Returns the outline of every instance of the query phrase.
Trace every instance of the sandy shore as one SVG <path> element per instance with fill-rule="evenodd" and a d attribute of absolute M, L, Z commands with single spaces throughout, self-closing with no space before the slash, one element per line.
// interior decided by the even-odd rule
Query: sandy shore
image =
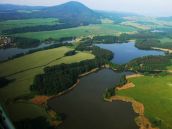
<path fill-rule="evenodd" d="M 128 75 L 127 74 L 126 79 L 139 77 L 143 76 L 145 75 L 139 74 L 131 74 L 133 75 Z"/>
<path fill-rule="evenodd" d="M 152 47 L 152 49 L 157 50 L 164 51 L 165 52 L 172 53 L 172 50 L 171 49 L 167 49 L 163 48 Z"/>
<path fill-rule="evenodd" d="M 116 90 L 123 90 L 135 87 L 135 85 L 131 82 L 128 83 L 120 87 L 116 87 Z"/>

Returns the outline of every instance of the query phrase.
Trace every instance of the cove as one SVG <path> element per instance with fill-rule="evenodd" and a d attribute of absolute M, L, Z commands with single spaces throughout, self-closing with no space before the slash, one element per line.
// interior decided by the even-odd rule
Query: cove
<path fill-rule="evenodd" d="M 119 82 L 120 74 L 122 74 L 123 73 L 118 73 L 113 71 L 109 69 L 104 69 L 97 72 L 88 75 L 80 79 L 80 81 L 78 85 L 71 91 L 59 97 L 54 98 L 48 101 L 48 106 L 52 108 L 54 110 L 59 113 L 63 113 L 66 115 L 66 119 L 64 121 L 58 128 L 59 129 L 136 129 L 140 128 L 136 125 L 134 119 L 137 115 L 133 110 L 131 105 L 132 104 L 120 101 L 107 102 L 103 100 L 103 93 L 105 92 L 106 88 L 113 87 L 115 83 Z"/>
<path fill-rule="evenodd" d="M 127 63 L 132 60 L 136 58 L 145 56 L 154 55 L 165 55 L 165 53 L 161 51 L 155 50 L 142 50 L 135 47 L 135 43 L 134 42 L 131 42 L 127 43 L 121 43 L 105 44 L 96 44 L 96 46 L 100 46 L 98 47 L 102 48 L 112 51 L 114 53 L 114 57 L 111 61 L 114 63 L 119 64 L 123 64 Z"/>

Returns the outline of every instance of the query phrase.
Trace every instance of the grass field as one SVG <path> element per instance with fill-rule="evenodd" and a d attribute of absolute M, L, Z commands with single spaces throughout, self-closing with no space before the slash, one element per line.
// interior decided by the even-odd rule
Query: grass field
<path fill-rule="evenodd" d="M 129 21 L 121 23 L 123 25 L 135 27 L 135 28 L 145 30 L 152 29 L 148 26 L 144 25 L 134 22 Z"/>
<path fill-rule="evenodd" d="M 63 63 L 68 63 L 77 62 L 88 59 L 93 59 L 94 57 L 95 56 L 89 53 L 79 52 L 76 55 L 67 57 L 63 57 L 65 53 L 73 49 L 65 47 L 59 47 L 61 48 L 57 48 L 38 52 L 28 55 L 3 63 L 0 64 L 0 76 L 4 76 L 13 73 L 26 69 L 31 68 L 37 66 L 46 64 L 51 61 L 61 57 L 61 59 L 57 60 L 54 62 L 49 64 L 49 66 L 58 64 Z M 8 102 L 10 99 L 10 101 L 17 97 L 24 95 L 30 94 L 30 86 L 32 83 L 35 75 L 39 74 L 43 72 L 43 67 L 39 67 L 39 68 L 34 69 L 23 72 L 13 75 L 8 78 L 12 79 L 15 79 L 15 81 L 11 83 L 7 86 L 5 87 L 0 89 L 0 101 L 4 102 Z M 10 103 L 8 106 L 9 112 L 13 119 L 14 120 L 19 120 L 22 118 L 33 118 L 33 116 L 39 116 L 41 115 L 46 116 L 46 112 L 40 107 L 28 103 L 14 102 L 15 103 Z M 27 110 L 24 109 L 26 108 Z"/>
<path fill-rule="evenodd" d="M 160 40 L 162 44 L 169 42 L 171 42 L 172 44 L 172 39 L 170 38 L 166 38 L 168 37 L 165 38 L 161 38 Z"/>
<path fill-rule="evenodd" d="M 59 23 L 58 19 L 54 18 L 39 18 L 35 19 L 31 19 L 17 20 L 11 20 L 0 22 L 0 28 L 1 32 L 3 30 L 16 28 L 27 27 L 42 25 L 52 25 L 57 24 Z"/>
<path fill-rule="evenodd" d="M 119 91 L 117 93 L 118 95 L 122 95 L 131 97 L 140 102 L 144 104 L 145 108 L 145 114 L 151 121 L 152 122 L 156 120 L 161 120 L 162 123 L 160 127 L 162 129 L 172 129 L 172 110 L 171 112 L 172 106 L 172 76 L 170 75 L 162 77 L 157 77 L 147 76 L 136 78 L 130 79 L 135 85 L 135 87 L 130 89 Z"/>
<path fill-rule="evenodd" d="M 142 27 L 142 25 L 148 27 L 152 29 L 165 28 L 167 28 L 172 27 L 172 22 L 170 21 L 165 21 L 159 20 L 155 18 L 151 17 L 137 16 L 132 16 L 130 17 L 125 17 L 125 18 L 127 21 L 127 23 L 132 23 L 130 22 L 134 23 L 133 22 L 137 24 L 140 24 Z"/>
<path fill-rule="evenodd" d="M 111 24 L 98 24 L 96 25 L 82 26 L 74 28 L 59 30 L 51 31 L 35 32 L 31 32 L 19 34 L 16 34 L 16 36 L 31 38 L 42 40 L 44 40 L 50 38 L 58 39 L 62 37 L 70 37 L 74 36 L 78 37 L 82 36 L 97 35 L 119 35 L 121 33 L 133 33 L 137 31 L 138 30 L 132 27 L 119 25 Z"/>
<path fill-rule="evenodd" d="M 171 65 L 167 67 L 167 69 L 172 71 L 172 58 L 171 60 Z"/>

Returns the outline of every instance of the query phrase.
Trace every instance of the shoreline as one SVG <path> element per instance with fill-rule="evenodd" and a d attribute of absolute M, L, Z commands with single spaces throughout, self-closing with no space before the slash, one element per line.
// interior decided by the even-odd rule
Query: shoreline
<path fill-rule="evenodd" d="M 152 127 L 152 125 L 148 118 L 146 116 L 145 118 L 144 111 L 144 105 L 140 102 L 139 102 L 134 99 L 127 96 L 123 96 L 115 95 L 116 96 L 112 96 L 109 98 L 104 98 L 104 100 L 110 102 L 117 101 L 121 101 L 129 103 L 131 103 L 133 109 L 135 113 L 139 114 L 138 115 L 135 119 L 136 124 L 139 126 L 139 129 L 160 129 L 157 127 Z M 129 82 L 127 83 L 121 87 L 116 87 L 115 90 L 124 90 L 135 87 L 135 85 L 131 82 Z M 127 79 L 131 78 L 145 76 L 141 74 L 133 74 L 135 75 L 130 75 L 126 76 Z"/>
<path fill-rule="evenodd" d="M 60 121 L 56 119 L 57 112 L 55 111 L 50 107 L 49 107 L 47 102 L 52 99 L 57 98 L 55 97 L 59 97 L 71 91 L 75 88 L 76 88 L 76 87 L 80 81 L 80 78 L 88 75 L 89 74 L 96 72 L 101 69 L 99 68 L 95 68 L 93 69 L 88 72 L 82 73 L 84 74 L 79 75 L 79 77 L 76 83 L 72 86 L 64 91 L 61 92 L 56 95 L 49 96 L 45 95 L 38 95 L 31 99 L 30 98 L 31 103 L 36 105 L 41 106 L 45 109 L 50 118 L 51 120 L 50 119 L 50 124 L 55 127 L 57 127 L 64 122 L 62 121 Z M 47 107 L 50 109 L 46 109 Z M 103 66 L 102 67 L 103 69 Z"/>
<path fill-rule="evenodd" d="M 128 98 L 130 97 L 118 96 L 113 96 L 109 99 L 104 98 L 104 100 L 110 102 L 118 100 L 120 101 L 129 102 L 131 103 L 134 111 L 135 112 L 139 114 L 139 116 L 135 118 L 136 123 L 140 128 L 141 129 L 160 129 L 158 128 L 153 128 L 151 127 L 151 123 L 149 121 L 144 115 L 144 108 L 143 104 L 142 104 L 138 102 L 133 99 Z M 73 90 L 77 86 L 80 81 L 80 77 L 81 78 L 88 75 L 89 74 L 96 72 L 100 70 L 100 68 L 94 68 L 88 72 L 82 73 L 84 74 L 79 75 L 79 77 L 76 83 L 72 86 L 64 91 L 61 92 L 56 95 L 48 96 L 44 95 L 36 96 L 35 97 L 31 99 L 31 103 L 35 104 L 36 105 L 41 106 L 46 109 L 46 107 L 49 107 L 47 103 L 48 101 L 57 97 L 59 97 Z M 56 127 L 60 125 L 64 121 L 53 120 L 57 114 L 57 112 L 55 112 L 50 106 L 50 109 L 46 110 L 49 115 L 50 116 L 52 120 L 50 120 L 51 125 L 55 126 Z M 132 82 L 130 82 L 121 87 L 116 87 L 117 90 L 122 90 L 132 88 L 135 86 Z M 132 75 L 127 75 L 126 78 L 132 78 L 136 77 L 145 76 L 141 74 L 134 74 Z M 102 66 L 102 68 L 107 68 L 113 70 L 114 70 L 109 67 L 105 66 Z M 151 128 L 147 128 L 148 124 Z M 143 106 L 140 106 L 141 105 Z"/>
<path fill-rule="evenodd" d="M 172 50 L 170 49 L 162 48 L 154 47 L 150 47 L 155 50 L 159 50 L 165 52 L 167 52 L 171 54 L 172 52 Z"/>
<path fill-rule="evenodd" d="M 131 103 L 133 109 L 135 113 L 139 114 L 138 115 L 135 119 L 136 124 L 139 126 L 139 129 L 160 129 L 156 127 L 152 127 L 152 125 L 148 118 L 145 117 L 144 112 L 144 105 L 141 103 L 137 101 L 132 98 L 125 96 L 121 96 L 115 95 L 117 96 L 113 96 L 109 99 L 104 99 L 109 102 L 117 101 L 121 101 L 129 103 Z"/>

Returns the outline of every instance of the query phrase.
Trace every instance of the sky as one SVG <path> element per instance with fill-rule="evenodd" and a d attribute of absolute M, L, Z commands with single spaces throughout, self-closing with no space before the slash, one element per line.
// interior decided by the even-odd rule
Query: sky
<path fill-rule="evenodd" d="M 172 0 L 74 0 L 84 4 L 90 8 L 92 9 L 101 10 L 112 11 L 127 12 L 131 12 L 148 16 L 172 16 Z M 0 4 L 1 3 L 20 4 L 21 5 L 48 6 L 56 5 L 64 3 L 69 1 L 71 0 L 0 0 Z"/>

